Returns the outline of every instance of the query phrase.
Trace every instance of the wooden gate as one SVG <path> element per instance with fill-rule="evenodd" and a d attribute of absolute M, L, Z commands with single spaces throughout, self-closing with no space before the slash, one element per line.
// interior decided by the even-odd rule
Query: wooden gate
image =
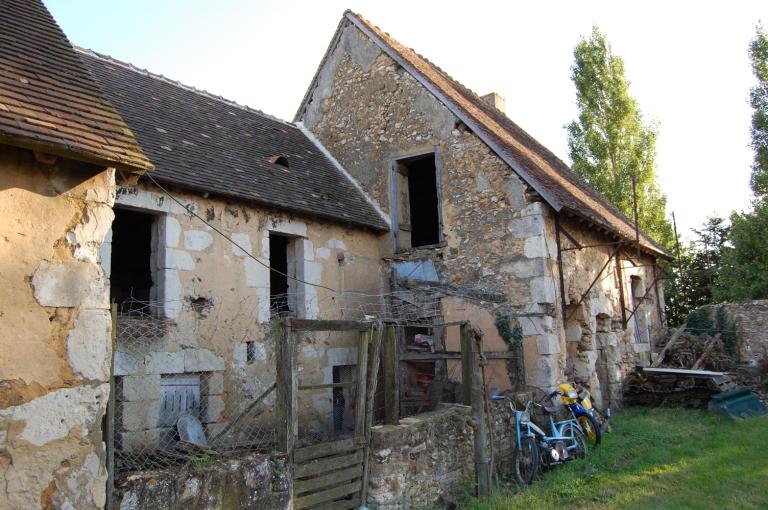
<path fill-rule="evenodd" d="M 381 339 L 380 330 L 374 322 L 283 319 L 280 323 L 276 352 L 277 373 L 276 414 L 278 449 L 287 453 L 292 474 L 292 491 L 295 510 L 353 509 L 365 503 L 368 478 L 368 459 L 374 397 L 378 372 Z M 324 384 L 299 385 L 296 331 L 358 331 L 356 366 L 353 377 Z M 302 391 L 332 393 L 333 430 L 327 437 L 319 436 L 310 441 L 299 435 L 299 402 Z M 344 405 L 349 399 L 354 401 L 354 418 L 347 431 L 344 422 Z M 341 427 L 335 422 L 341 419 Z"/>

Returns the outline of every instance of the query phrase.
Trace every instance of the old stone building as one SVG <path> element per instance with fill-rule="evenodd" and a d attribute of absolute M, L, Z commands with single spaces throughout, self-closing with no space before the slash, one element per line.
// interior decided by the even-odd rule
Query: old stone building
<path fill-rule="evenodd" d="M 520 350 L 520 365 L 497 360 L 489 383 L 497 389 L 550 388 L 568 378 L 590 385 L 598 400 L 617 406 L 625 371 L 650 360 L 651 345 L 664 326 L 663 297 L 656 262 L 665 252 L 507 116 L 498 94 L 480 97 L 358 15 L 346 12 L 293 122 L 287 122 L 90 51 L 73 50 L 41 3 L 15 0 L 0 15 L 0 189 L 3 241 L 0 343 L 0 505 L 4 508 L 100 508 L 106 502 L 102 418 L 112 376 L 115 390 L 114 444 L 122 452 L 151 450 L 175 435 L 179 416 L 194 413 L 209 439 L 226 429 L 246 404 L 265 392 L 276 378 L 271 318 L 281 315 L 304 319 L 378 319 L 420 326 L 403 329 L 403 348 L 435 331 L 428 326 L 466 320 L 482 330 L 487 351 Z M 307 384 L 341 384 L 357 356 L 354 332 L 302 336 L 299 354 Z M 351 414 L 349 396 L 330 390 L 303 404 L 302 412 L 317 417 L 314 434 L 333 433 L 322 420 L 338 410 Z M 445 365 L 403 362 L 403 379 L 416 369 L 445 377 Z M 442 330 L 435 340 L 447 351 L 460 351 L 456 331 Z M 497 326 L 501 318 L 521 333 L 522 345 L 512 345 Z M 114 363 L 112 357 L 110 300 L 118 309 Z M 460 412 L 448 428 L 467 428 Z M 466 475 L 466 464 L 451 475 L 451 484 Z M 377 496 L 383 502 L 390 495 L 381 484 Z M 399 452 L 405 470 L 413 457 Z M 250 466 L 275 466 L 263 458 Z M 448 455 L 449 463 L 461 463 L 460 455 Z M 268 409 L 258 420 L 275 420 Z"/>
<path fill-rule="evenodd" d="M 60 30 L 40 2 L 3 1 L 0 16 L 0 509 L 62 508 L 103 508 L 106 498 L 105 455 L 101 424 L 109 392 L 112 324 L 109 311 L 109 283 L 99 265 L 99 250 L 113 218 L 116 181 L 152 168 L 119 115 L 104 97 Z"/>
<path fill-rule="evenodd" d="M 567 375 L 591 386 L 600 400 L 604 392 L 608 401 L 618 404 L 622 374 L 637 362 L 649 362 L 651 341 L 663 326 L 663 299 L 655 262 L 665 252 L 551 153 L 505 115 L 501 98 L 495 94 L 479 97 L 418 54 L 357 15 L 346 12 L 294 120 L 313 133 L 391 219 L 392 233 L 382 238 L 382 254 L 408 260 L 429 260 L 437 269 L 437 279 L 441 285 L 475 287 L 503 294 L 507 313 L 518 319 L 523 332 L 527 384 L 546 390 Z M 485 327 L 486 342 L 499 342 L 497 330 Z"/>

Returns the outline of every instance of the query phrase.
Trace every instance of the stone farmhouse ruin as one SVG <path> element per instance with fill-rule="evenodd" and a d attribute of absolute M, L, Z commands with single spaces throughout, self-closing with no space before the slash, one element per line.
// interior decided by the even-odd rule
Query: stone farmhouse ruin
<path fill-rule="evenodd" d="M 407 434 L 395 424 L 418 426 L 421 413 L 440 412 L 440 402 L 461 402 L 460 330 L 451 326 L 470 323 L 483 337 L 489 385 L 496 391 L 546 390 L 568 379 L 589 385 L 598 401 L 619 407 L 624 373 L 650 361 L 652 345 L 665 328 L 664 299 L 657 262 L 667 256 L 658 245 L 505 114 L 503 99 L 496 94 L 479 96 L 354 12 L 346 12 L 291 123 L 102 55 L 72 46 L 40 1 L 4 0 L 0 15 L 0 245 L 0 508 L 102 508 L 111 503 L 106 470 L 118 460 L 145 462 L 154 448 L 178 441 L 178 418 L 190 414 L 200 422 L 209 444 L 227 435 L 274 444 L 276 366 L 281 339 L 278 321 L 375 321 L 392 327 L 394 341 L 381 354 L 396 361 L 379 369 L 379 389 L 371 402 L 374 423 L 396 419 L 374 434 Z M 362 417 L 360 347 L 357 330 L 299 333 L 295 362 L 308 398 L 298 400 L 299 434 L 321 442 L 341 436 Z M 371 469 L 369 503 L 378 508 L 411 508 L 392 487 L 397 474 L 380 470 L 398 454 L 380 449 Z M 290 482 L 270 483 L 263 500 L 247 508 L 286 508 Z M 124 508 L 151 508 L 152 488 L 125 491 Z M 467 421 L 450 418 L 439 425 L 463 431 Z M 249 469 L 276 469 L 267 461 Z M 403 453 L 403 469 L 415 461 Z M 396 391 L 394 404 L 382 391 Z"/>

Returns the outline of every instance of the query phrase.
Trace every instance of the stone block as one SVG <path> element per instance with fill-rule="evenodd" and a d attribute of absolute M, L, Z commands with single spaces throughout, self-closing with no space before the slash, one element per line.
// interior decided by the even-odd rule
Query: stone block
<path fill-rule="evenodd" d="M 107 310 L 81 310 L 73 328 L 69 333 L 67 339 L 67 355 L 70 366 L 76 375 L 83 379 L 89 380 L 108 381 L 110 368 L 111 342 L 110 334 L 112 326 L 112 320 L 110 314 Z"/>
<path fill-rule="evenodd" d="M 253 259 L 249 257 L 244 260 L 245 278 L 245 282 L 248 287 L 253 287 L 268 288 L 270 284 L 270 276 L 269 263 L 268 259 L 258 258 L 259 261 Z"/>
<path fill-rule="evenodd" d="M 510 222 L 507 228 L 511 235 L 516 238 L 525 238 L 543 235 L 545 231 L 543 217 L 539 215 L 533 215 L 514 219 Z"/>
<path fill-rule="evenodd" d="M 229 237 L 239 246 L 232 245 L 232 249 L 233 255 L 240 257 L 247 257 L 248 254 L 253 254 L 250 236 L 244 233 L 234 233 Z"/>
<path fill-rule="evenodd" d="M 138 358 L 129 353 L 121 351 L 116 351 L 114 361 L 113 375 L 118 376 L 133 375 L 137 373 L 139 369 L 139 362 Z"/>
<path fill-rule="evenodd" d="M 225 364 L 223 358 L 206 349 L 188 349 L 184 351 L 184 372 L 191 372 L 221 371 L 225 369 Z"/>
<path fill-rule="evenodd" d="M 582 335 L 582 329 L 580 325 L 576 324 L 572 324 L 566 328 L 565 334 L 567 342 L 580 342 Z"/>
<path fill-rule="evenodd" d="M 176 248 L 179 244 L 181 232 L 180 222 L 171 216 L 167 215 L 162 215 L 159 220 L 159 232 L 162 240 L 165 246 L 171 248 Z"/>
<path fill-rule="evenodd" d="M 204 423 L 211 423 L 220 421 L 225 408 L 225 402 L 223 397 L 219 395 L 209 395 L 201 398 L 201 418 Z"/>
<path fill-rule="evenodd" d="M 122 431 L 137 431 L 157 428 L 159 423 L 161 402 L 158 398 L 153 400 L 144 400 L 124 402 L 120 404 L 121 412 L 120 427 Z"/>
<path fill-rule="evenodd" d="M 213 373 L 204 375 L 201 382 L 202 383 L 201 392 L 204 395 L 219 395 L 224 393 L 224 378 L 222 373 Z"/>
<path fill-rule="evenodd" d="M 203 251 L 213 244 L 213 238 L 209 232 L 198 230 L 188 230 L 184 232 L 184 245 L 185 249 L 193 251 Z"/>
<path fill-rule="evenodd" d="M 477 192 L 481 193 L 492 192 L 493 190 L 489 179 L 486 174 L 479 170 L 475 176 Z"/>
<path fill-rule="evenodd" d="M 330 259 L 331 251 L 329 248 L 325 247 L 318 247 L 316 251 L 316 256 L 321 259 L 326 260 Z"/>
<path fill-rule="evenodd" d="M 548 257 L 548 253 L 545 236 L 541 235 L 529 237 L 524 241 L 524 254 L 527 258 L 531 259 L 544 258 Z"/>
<path fill-rule="evenodd" d="M 146 449 L 155 449 L 160 443 L 162 429 L 148 429 L 150 430 L 127 431 L 117 432 L 116 436 L 124 451 L 129 452 L 134 452 Z"/>
<path fill-rule="evenodd" d="M 169 318 L 174 318 L 178 317 L 182 309 L 182 301 L 183 287 L 177 270 L 171 269 L 164 269 L 162 273 L 163 308 L 164 315 Z"/>
<path fill-rule="evenodd" d="M 554 303 L 556 299 L 555 286 L 555 282 L 553 278 L 549 277 L 536 277 L 530 279 L 529 286 L 531 295 L 530 300 L 535 303 Z"/>
<path fill-rule="evenodd" d="M 41 306 L 56 307 L 78 307 L 107 309 L 109 305 L 109 286 L 98 263 L 83 262 L 70 260 L 53 262 L 43 261 L 39 264 L 32 278 L 32 285 L 34 289 L 34 297 Z"/>
<path fill-rule="evenodd" d="M 184 270 L 186 271 L 195 269 L 195 264 L 190 254 L 184 250 L 172 249 L 167 249 L 166 254 L 165 267 L 171 269 Z"/>
<path fill-rule="evenodd" d="M 556 354 L 560 352 L 560 340 L 558 335 L 552 334 L 543 334 L 537 336 L 537 351 L 539 354 L 543 354 L 547 355 L 552 354 Z"/>
<path fill-rule="evenodd" d="M 125 376 L 121 378 L 121 400 L 126 401 L 136 401 L 145 400 L 160 396 L 161 377 L 158 373 L 157 375 L 129 376 Z"/>
<path fill-rule="evenodd" d="M 151 352 L 146 356 L 144 361 L 146 374 L 175 374 L 185 372 L 185 351 L 178 351 L 176 352 Z"/>

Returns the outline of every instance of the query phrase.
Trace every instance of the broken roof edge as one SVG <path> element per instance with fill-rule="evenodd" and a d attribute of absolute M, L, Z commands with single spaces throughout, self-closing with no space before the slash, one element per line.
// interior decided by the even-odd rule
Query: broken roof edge
<path fill-rule="evenodd" d="M 369 22 L 348 8 L 343 15 L 294 117 L 294 122 L 299 122 L 305 112 L 313 92 L 317 85 L 320 73 L 338 44 L 345 22 L 351 23 L 399 65 L 405 69 L 440 102 L 446 106 L 456 117 L 467 125 L 501 159 L 541 196 L 556 213 L 563 211 L 565 206 L 532 176 L 523 165 L 512 157 L 490 136 L 484 131 L 482 124 L 467 114 L 434 84 L 415 68 L 373 30 L 369 26 Z M 608 221 L 592 217 L 584 212 L 568 208 L 568 212 L 600 226 L 620 238 L 632 242 L 635 238 L 622 233 Z M 640 228 L 641 237 L 640 244 L 642 249 L 652 254 L 666 258 L 670 257 L 658 243 Z M 601 195 L 597 200 L 612 209 L 611 213 L 634 230 L 635 224 L 603 197 Z M 599 195 L 597 191 L 587 185 L 589 189 L 588 193 Z M 430 62 L 428 64 L 440 69 Z M 384 32 L 387 37 L 392 37 Z M 564 166 L 570 168 L 563 162 Z"/>
<path fill-rule="evenodd" d="M 223 97 L 214 93 L 188 85 L 160 74 L 154 73 L 146 69 L 141 68 L 131 63 L 117 59 L 109 55 L 103 54 L 90 49 L 74 45 L 74 48 L 77 53 L 84 54 L 108 63 L 119 66 L 125 69 L 150 78 L 155 79 L 201 96 L 247 112 L 261 116 L 282 124 L 288 127 L 296 128 L 295 124 L 272 115 L 265 112 Z"/>
<path fill-rule="evenodd" d="M 362 186 L 338 161 L 328 150 L 301 121 L 297 121 L 295 125 L 321 152 L 334 166 L 338 171 L 348 179 L 351 183 L 363 196 L 366 200 L 376 211 L 387 227 L 384 231 L 391 230 L 392 224 L 388 215 L 384 212 L 376 201 L 372 199 Z"/>

